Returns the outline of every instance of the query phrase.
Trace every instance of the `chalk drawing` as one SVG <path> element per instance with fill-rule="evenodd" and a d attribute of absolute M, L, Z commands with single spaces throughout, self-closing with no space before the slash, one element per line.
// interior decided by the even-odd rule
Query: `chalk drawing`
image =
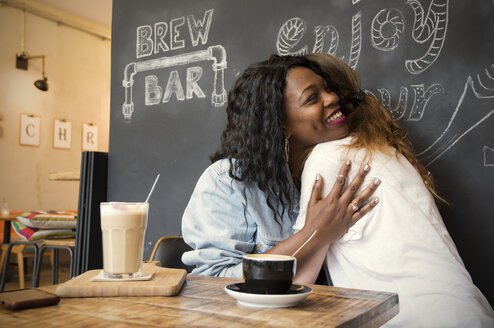
<path fill-rule="evenodd" d="M 157 58 L 140 62 L 134 62 L 127 64 L 124 70 L 124 78 L 122 82 L 125 92 L 125 101 L 122 108 L 122 112 L 125 119 L 130 121 L 134 110 L 134 104 L 132 98 L 132 94 L 134 82 L 134 75 L 140 72 L 150 71 L 158 69 L 166 68 L 189 64 L 202 61 L 213 61 L 212 68 L 214 75 L 214 86 L 211 99 L 212 104 L 216 107 L 224 105 L 227 99 L 227 94 L 224 85 L 224 71 L 227 67 L 226 52 L 223 46 L 219 45 L 215 45 L 207 48 L 207 49 L 174 56 Z M 197 66 L 187 72 L 187 84 L 190 88 L 187 96 L 192 96 L 194 93 L 200 97 L 202 92 L 196 83 L 202 72 L 198 70 Z M 171 72 L 167 88 L 170 87 L 169 93 L 165 90 L 164 100 L 169 100 L 168 96 L 175 92 L 178 100 L 183 100 L 183 89 L 178 84 L 176 71 Z M 149 103 L 154 104 L 160 89 L 149 89 L 156 85 L 156 76 L 150 75 L 146 79 L 147 92 L 150 97 Z"/>
<path fill-rule="evenodd" d="M 352 3 L 353 5 L 361 1 L 362 0 L 352 0 Z M 494 0 L 493 0 L 493 1 L 494 1 Z"/>
<path fill-rule="evenodd" d="M 427 88 L 425 88 L 424 84 L 416 85 L 411 85 L 410 87 L 414 94 L 414 100 L 407 118 L 405 117 L 408 101 L 409 91 L 407 87 L 401 85 L 400 89 L 399 102 L 394 108 L 391 103 L 391 97 L 390 93 L 387 89 L 383 88 L 378 89 L 381 99 L 381 103 L 387 110 L 395 121 L 398 121 L 405 118 L 406 121 L 417 121 L 421 120 L 425 111 L 427 105 L 432 96 L 444 93 L 444 88 L 439 84 L 435 83 Z"/>
<path fill-rule="evenodd" d="M 401 85 L 400 90 L 399 103 L 393 108 L 391 104 L 391 99 L 390 92 L 386 89 L 382 88 L 378 89 L 381 97 L 381 103 L 387 110 L 390 114 L 393 119 L 397 121 L 404 117 L 406 109 L 408 94 L 408 89 Z"/>
<path fill-rule="evenodd" d="M 276 47 L 279 55 L 301 55 L 306 54 L 308 50 L 308 46 L 305 46 L 301 49 L 297 51 L 291 51 L 300 41 L 305 33 L 306 29 L 306 24 L 304 20 L 298 17 L 294 17 L 283 24 L 278 33 Z"/>
<path fill-rule="evenodd" d="M 477 74 L 477 80 L 479 84 L 483 89 L 490 90 L 494 90 L 494 88 L 491 88 L 486 85 L 486 82 L 482 81 L 483 77 L 480 76 L 480 74 Z M 494 78 L 487 69 L 484 70 L 485 74 L 488 79 L 494 80 Z"/>
<path fill-rule="evenodd" d="M 166 103 L 170 101 L 172 94 L 175 94 L 177 100 L 182 101 L 186 99 L 192 99 L 194 95 L 198 98 L 205 98 L 206 96 L 200 87 L 197 82 L 202 77 L 202 67 L 197 66 L 193 67 L 188 67 L 186 71 L 186 95 L 179 77 L 178 71 L 174 70 L 170 73 L 164 96 L 163 94 L 163 90 L 158 84 L 158 78 L 154 75 L 145 76 L 145 106 L 155 105 L 162 103 Z"/>
<path fill-rule="evenodd" d="M 337 29 L 331 25 L 325 26 L 318 26 L 314 29 L 314 33 L 316 38 L 313 50 L 314 53 L 324 52 L 324 44 L 325 36 L 328 35 L 329 37 L 329 46 L 327 52 L 332 55 L 335 55 L 339 42 L 339 35 Z"/>
<path fill-rule="evenodd" d="M 493 166 L 494 166 L 494 148 L 489 147 L 484 145 L 483 149 L 484 163 L 484 167 Z"/>
<path fill-rule="evenodd" d="M 427 15 L 424 15 L 424 9 L 418 0 L 408 0 L 407 3 L 411 6 L 415 16 L 412 36 L 415 41 L 419 43 L 424 43 L 432 37 L 432 41 L 426 53 L 421 58 L 410 60 L 406 60 L 405 65 L 408 71 L 413 74 L 418 74 L 428 69 L 440 55 L 445 39 L 447 33 L 448 13 L 448 6 L 449 0 L 433 0 L 430 4 Z"/>
<path fill-rule="evenodd" d="M 362 17 L 361 10 L 352 16 L 352 40 L 348 65 L 354 69 L 356 69 L 360 55 L 361 49 L 362 34 L 361 21 L 361 15 Z"/>
<path fill-rule="evenodd" d="M 438 94 L 442 94 L 445 92 L 443 87 L 437 83 L 430 86 L 426 89 L 424 89 L 424 84 L 416 85 L 410 85 L 415 94 L 414 101 L 411 111 L 407 120 L 413 121 L 417 121 L 421 120 L 427 104 L 432 96 Z"/>
<path fill-rule="evenodd" d="M 170 50 L 182 49 L 186 46 L 185 39 L 181 38 L 181 27 L 185 25 L 185 16 L 171 19 L 169 23 L 165 22 L 158 22 L 154 24 L 154 29 L 149 25 L 138 26 L 136 30 L 136 58 L 141 58 L 162 52 L 166 52 Z M 200 44 L 203 45 L 207 43 L 209 32 L 214 11 L 214 9 L 210 9 L 205 11 L 202 19 L 196 19 L 194 15 L 187 15 L 187 25 L 191 44 L 194 48 Z M 166 42 L 165 38 L 169 39 Z"/>
<path fill-rule="evenodd" d="M 469 75 L 465 83 L 464 88 L 452 115 L 446 127 L 439 137 L 429 146 L 417 155 L 427 166 L 438 160 L 447 151 L 466 135 L 491 116 L 494 112 L 494 89 L 484 87 L 479 83 L 480 77 L 475 80 Z M 483 81 L 493 80 L 494 70 L 494 65 L 483 71 L 488 79 Z M 486 101 L 489 101 L 489 106 L 482 103 Z"/>
<path fill-rule="evenodd" d="M 293 50 L 299 43 L 305 34 L 306 30 L 306 23 L 302 18 L 294 17 L 285 22 L 281 27 L 278 33 L 276 45 L 277 51 L 279 55 L 302 55 L 308 53 L 308 46 L 304 45 L 300 50 Z M 335 55 L 339 42 L 339 34 L 335 27 L 331 25 L 325 26 L 316 26 L 314 29 L 315 40 L 313 50 L 313 52 L 324 52 L 324 41 L 327 34 L 329 36 L 330 42 L 328 53 Z M 361 18 L 362 14 L 360 11 L 352 16 L 352 38 L 348 65 L 355 69 L 358 63 L 361 51 L 362 37 L 362 29 Z"/>
<path fill-rule="evenodd" d="M 382 9 L 374 18 L 372 22 L 371 43 L 374 48 L 384 51 L 390 51 L 398 47 L 400 38 L 404 30 L 405 24 L 403 14 L 398 9 Z"/>
<path fill-rule="evenodd" d="M 189 32 L 191 40 L 193 46 L 197 46 L 200 38 L 202 45 L 206 44 L 208 39 L 208 34 L 210 29 L 212 18 L 215 9 L 211 9 L 206 11 L 202 20 L 196 20 L 194 15 L 188 15 L 187 17 Z"/>

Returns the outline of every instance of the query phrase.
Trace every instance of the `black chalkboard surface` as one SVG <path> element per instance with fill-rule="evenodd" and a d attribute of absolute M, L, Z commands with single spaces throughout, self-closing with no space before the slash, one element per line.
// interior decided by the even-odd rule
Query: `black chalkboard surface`
<path fill-rule="evenodd" d="M 490 0 L 464 1 L 432 0 L 323 0 L 318 1 L 276 0 L 213 0 L 177 1 L 151 0 L 144 1 L 113 0 L 111 113 L 108 184 L 108 200 L 144 201 L 157 173 L 161 177 L 151 198 L 145 252 L 146 258 L 161 235 L 180 235 L 181 217 L 197 179 L 209 163 L 208 156 L 216 150 L 226 120 L 225 107 L 226 93 L 238 75 L 248 64 L 267 58 L 271 53 L 286 54 L 320 51 L 332 53 L 344 59 L 361 75 L 364 88 L 376 96 L 400 124 L 406 128 L 419 157 L 437 179 L 440 191 L 450 204 L 440 208 L 444 220 L 474 281 L 493 304 L 494 297 L 494 133 L 494 2 Z"/>

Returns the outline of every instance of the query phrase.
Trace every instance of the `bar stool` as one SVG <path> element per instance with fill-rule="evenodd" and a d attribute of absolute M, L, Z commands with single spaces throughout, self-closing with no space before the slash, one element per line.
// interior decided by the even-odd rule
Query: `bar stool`
<path fill-rule="evenodd" d="M 65 249 L 69 252 L 70 260 L 69 279 L 73 278 L 74 275 L 73 250 L 75 247 L 75 238 L 71 238 L 69 239 L 45 239 L 42 244 L 39 250 L 39 254 L 38 259 L 35 266 L 33 276 L 33 287 L 39 287 L 39 281 L 42 262 L 43 254 L 45 251 L 50 249 L 53 250 L 52 282 L 52 284 L 58 284 L 58 249 Z"/>
<path fill-rule="evenodd" d="M 3 292 L 5 284 L 7 269 L 10 255 L 12 252 L 17 253 L 18 257 L 19 274 L 20 284 L 21 289 L 25 288 L 24 287 L 24 280 L 23 253 L 25 247 L 33 247 L 34 251 L 33 277 L 33 288 L 34 286 L 34 276 L 36 268 L 36 263 L 38 262 L 39 250 L 38 246 L 35 242 L 23 241 L 13 241 L 8 244 L 2 245 L 2 259 L 3 263 L 0 284 L 0 292 Z"/>

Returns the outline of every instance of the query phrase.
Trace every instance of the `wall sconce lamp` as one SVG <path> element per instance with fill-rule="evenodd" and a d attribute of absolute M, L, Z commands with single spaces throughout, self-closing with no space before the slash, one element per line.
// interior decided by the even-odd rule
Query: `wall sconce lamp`
<path fill-rule="evenodd" d="M 30 56 L 29 57 L 27 53 L 23 52 L 19 55 L 16 55 L 16 68 L 27 70 L 28 68 L 28 60 L 33 59 L 37 59 L 41 58 L 42 60 L 42 78 L 38 80 L 35 81 L 34 84 L 39 90 L 43 91 L 47 91 L 48 89 L 48 85 L 47 78 L 45 74 L 45 55 Z"/>

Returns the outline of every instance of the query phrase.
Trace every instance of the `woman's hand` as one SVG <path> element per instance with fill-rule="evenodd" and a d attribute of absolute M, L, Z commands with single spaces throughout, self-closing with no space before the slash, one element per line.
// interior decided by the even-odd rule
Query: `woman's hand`
<path fill-rule="evenodd" d="M 358 195 L 354 195 L 363 182 L 370 169 L 367 165 L 360 168 L 359 172 L 351 182 L 346 190 L 342 193 L 351 164 L 347 162 L 340 169 L 337 180 L 329 194 L 322 198 L 323 182 L 320 176 L 314 185 L 308 205 L 304 228 L 292 236 L 270 249 L 266 253 L 291 255 L 310 237 L 314 230 L 318 231 L 314 236 L 297 254 L 297 271 L 294 280 L 299 283 L 314 283 L 317 277 L 330 245 L 341 238 L 355 222 L 379 203 L 377 198 L 367 201 L 381 182 L 377 179 Z"/>
<path fill-rule="evenodd" d="M 352 163 L 348 161 L 341 167 L 336 181 L 332 189 L 328 195 L 323 198 L 322 195 L 323 184 L 322 177 L 318 175 L 316 179 L 308 205 L 304 230 L 308 233 L 315 230 L 318 231 L 316 235 L 319 245 L 328 247 L 332 243 L 340 239 L 348 230 L 353 225 L 365 214 L 378 204 L 379 199 L 377 198 L 367 201 L 377 188 L 380 183 L 380 179 L 377 179 L 358 195 L 354 195 L 363 182 L 370 169 L 368 165 L 362 166 L 357 174 L 351 182 L 346 190 L 342 193 Z"/>

